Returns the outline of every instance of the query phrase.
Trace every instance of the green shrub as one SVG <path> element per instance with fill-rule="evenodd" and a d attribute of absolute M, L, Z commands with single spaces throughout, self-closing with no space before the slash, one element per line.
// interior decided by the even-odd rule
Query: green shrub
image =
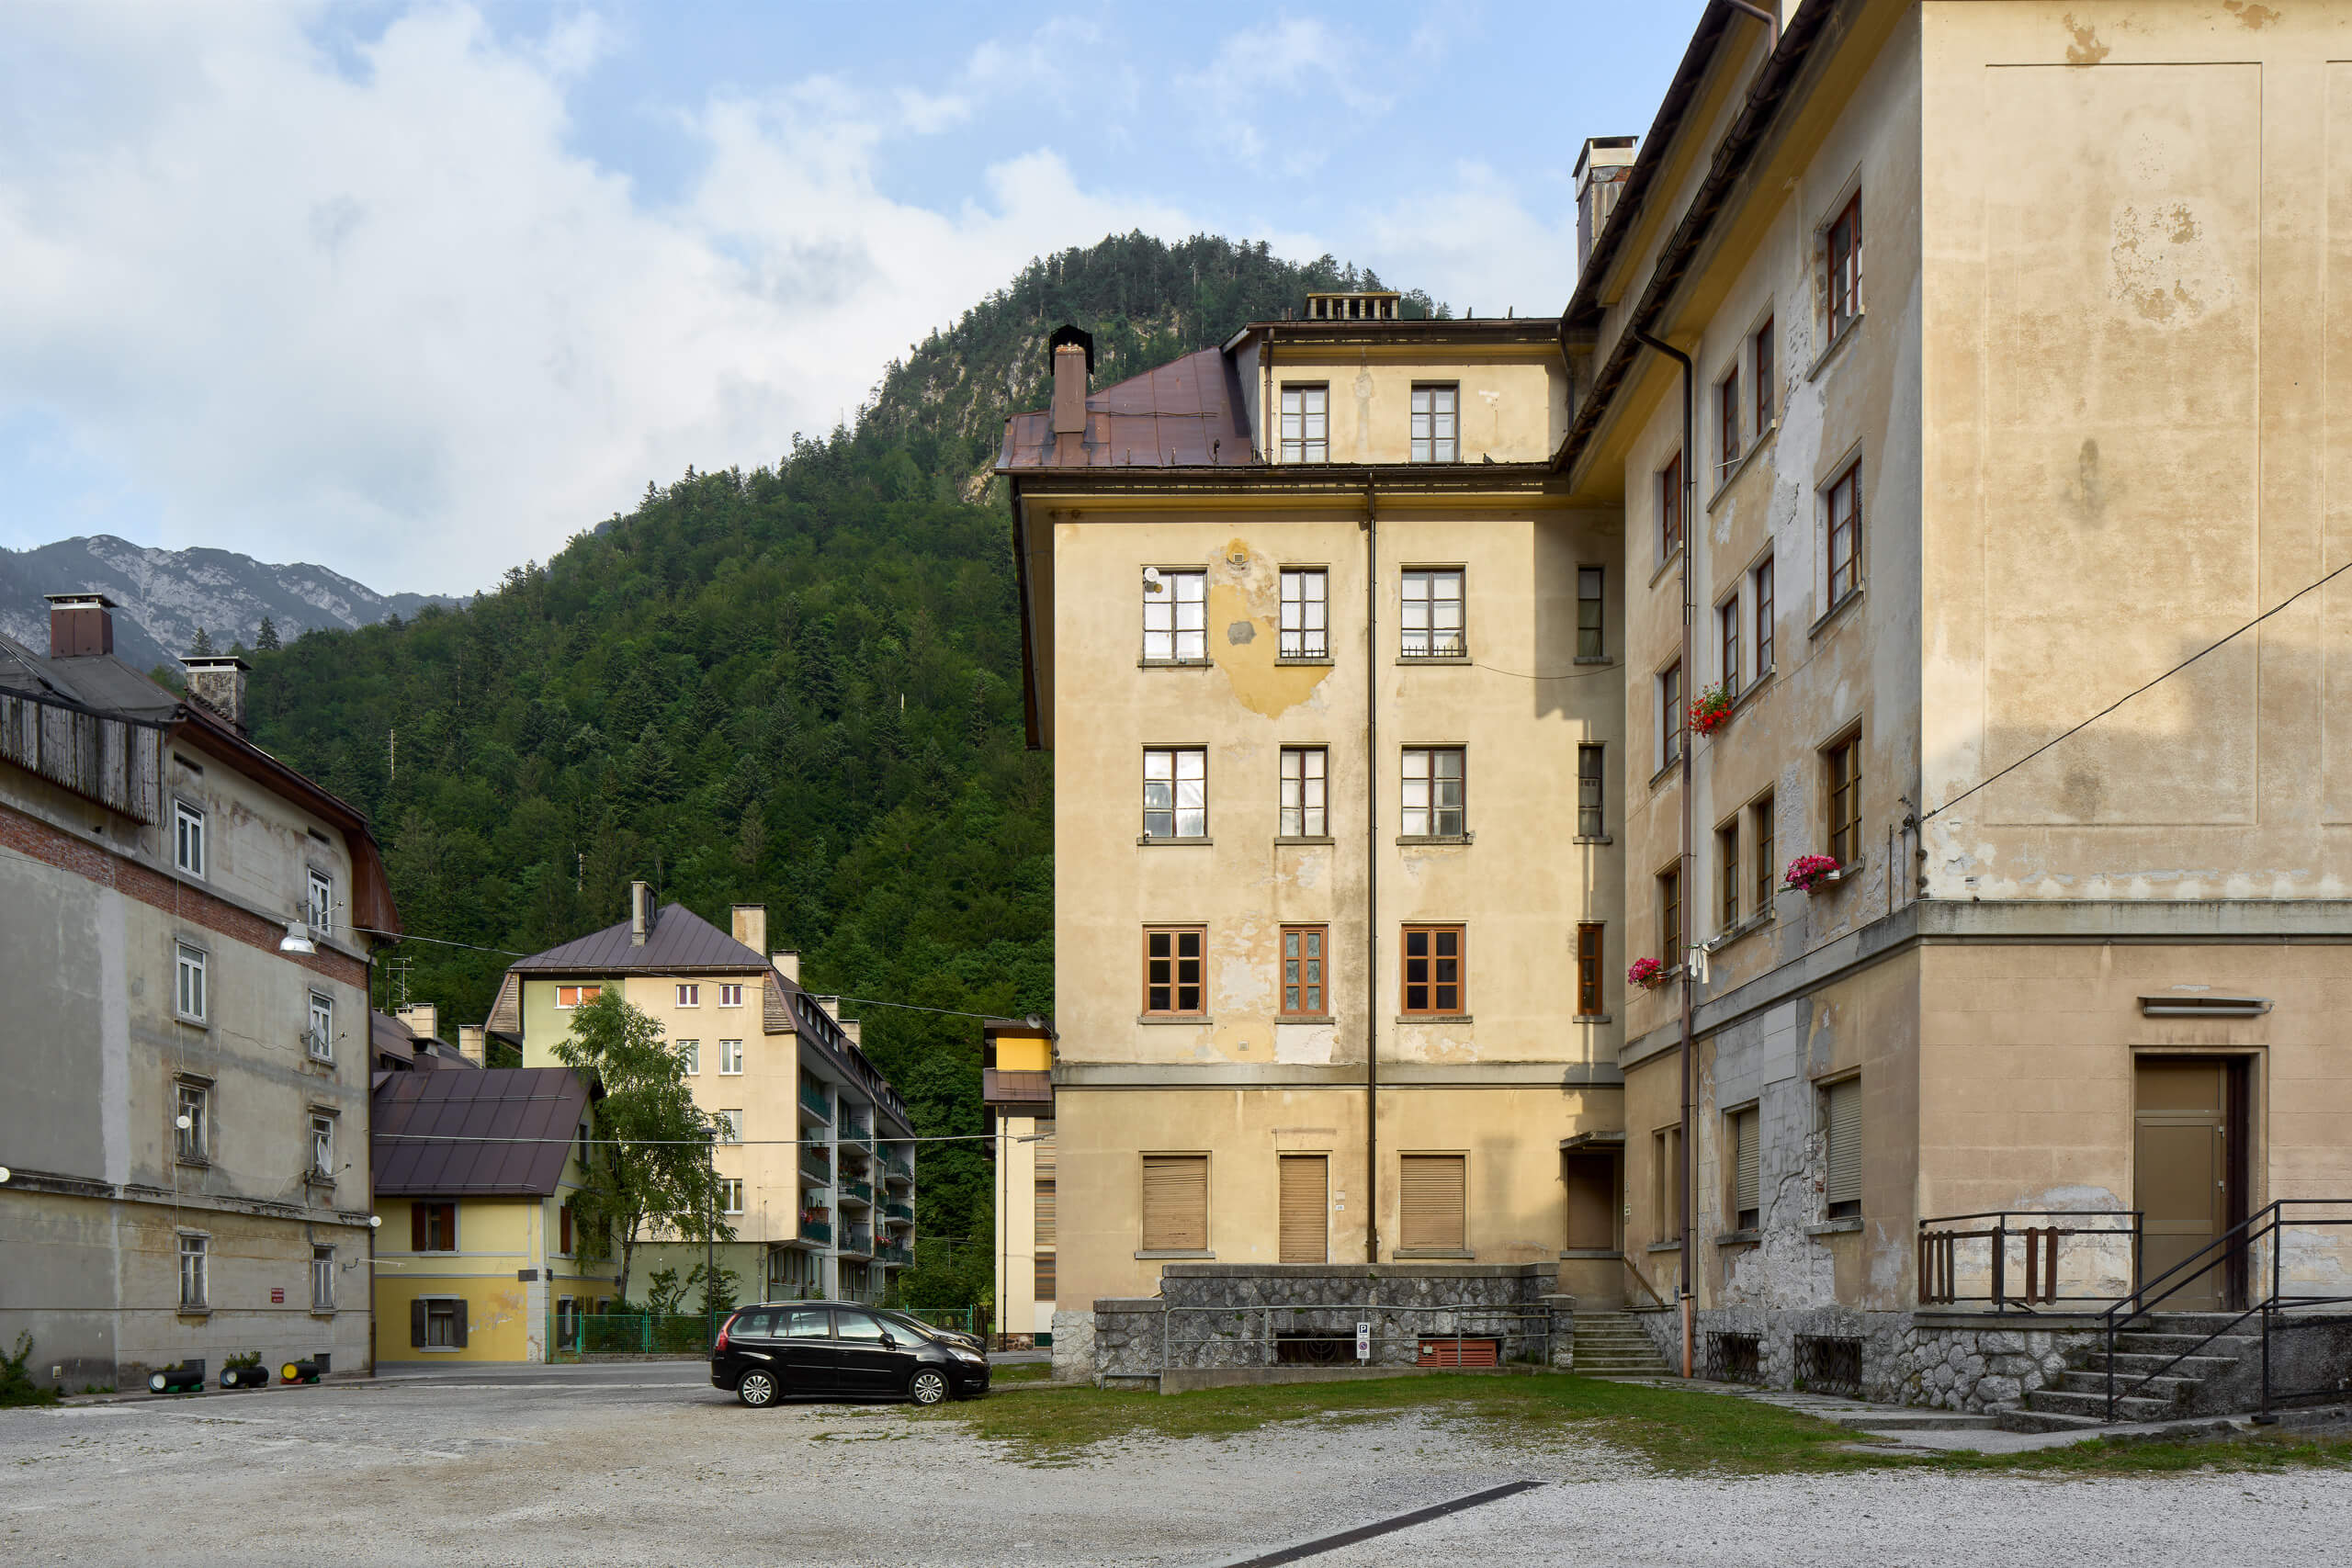
<path fill-rule="evenodd" d="M 0 1352 L 0 1407 L 57 1404 L 59 1396 L 55 1390 L 36 1385 L 27 1369 L 33 1344 L 29 1332 L 19 1335 L 14 1355 Z"/>

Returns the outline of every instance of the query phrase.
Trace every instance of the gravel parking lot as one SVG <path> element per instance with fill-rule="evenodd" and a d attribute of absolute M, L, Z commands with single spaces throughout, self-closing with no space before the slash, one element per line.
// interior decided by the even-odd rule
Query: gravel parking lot
<path fill-rule="evenodd" d="M 12 1562 L 351 1563 L 1207 1564 L 1230 1562 L 1517 1479 L 1546 1483 L 1520 1495 L 1311 1558 L 1317 1568 L 1430 1562 L 1839 1564 L 2209 1563 L 2266 1557 L 2331 1559 L 2352 1534 L 2352 1486 L 2329 1471 L 2069 1481 L 1883 1472 L 1839 1477 L 1667 1478 L 1598 1445 L 1479 1438 L 1422 1414 L 1296 1423 L 1227 1438 L 1135 1439 L 1042 1466 L 897 1407 L 806 1405 L 748 1412 L 707 1386 L 701 1365 L 655 1364 L 446 1374 L 194 1400 L 0 1412 L 0 1561 Z"/>

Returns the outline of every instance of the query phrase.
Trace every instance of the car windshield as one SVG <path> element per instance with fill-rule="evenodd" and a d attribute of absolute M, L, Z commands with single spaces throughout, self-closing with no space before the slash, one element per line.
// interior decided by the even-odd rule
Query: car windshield
<path fill-rule="evenodd" d="M 931 1326 L 918 1320 L 895 1313 L 885 1312 L 878 1314 L 893 1329 L 903 1328 L 923 1338 L 936 1340 L 944 1337 Z"/>

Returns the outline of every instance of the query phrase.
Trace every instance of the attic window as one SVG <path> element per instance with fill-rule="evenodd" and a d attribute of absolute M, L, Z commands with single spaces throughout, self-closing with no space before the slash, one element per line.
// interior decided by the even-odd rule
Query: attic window
<path fill-rule="evenodd" d="M 2144 1017 L 2253 1017 L 2267 1013 L 2273 1006 L 2271 998 L 2250 996 L 2205 993 L 2164 993 L 2139 997 Z"/>

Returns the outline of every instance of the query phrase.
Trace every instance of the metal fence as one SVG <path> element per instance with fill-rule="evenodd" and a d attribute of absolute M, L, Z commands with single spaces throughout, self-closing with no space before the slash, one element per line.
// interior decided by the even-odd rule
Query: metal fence
<path fill-rule="evenodd" d="M 708 1355 L 713 1321 L 724 1323 L 731 1309 L 714 1317 L 702 1314 L 552 1314 L 548 1343 L 553 1359 L 588 1355 Z"/>
<path fill-rule="evenodd" d="M 889 1309 L 929 1325 L 968 1332 L 977 1332 L 977 1308 L 972 1306 L 952 1307 L 897 1307 Z"/>
<path fill-rule="evenodd" d="M 1702 1376 L 1713 1381 L 1761 1384 L 1763 1377 L 1760 1337 L 1755 1334 L 1711 1333 L 1705 1336 Z"/>
<path fill-rule="evenodd" d="M 1801 1391 L 1860 1399 L 1862 1393 L 1862 1339 L 1857 1337 L 1796 1335 L 1793 1342 L 1794 1386 Z"/>
<path fill-rule="evenodd" d="M 1922 1219 L 1918 1235 L 1918 1297 L 1921 1306 L 1984 1301 L 1998 1314 L 2073 1303 L 2107 1305 L 2125 1294 L 2140 1273 L 2141 1211 L 2058 1210 L 2054 1211 L 1999 1211 Z"/>

